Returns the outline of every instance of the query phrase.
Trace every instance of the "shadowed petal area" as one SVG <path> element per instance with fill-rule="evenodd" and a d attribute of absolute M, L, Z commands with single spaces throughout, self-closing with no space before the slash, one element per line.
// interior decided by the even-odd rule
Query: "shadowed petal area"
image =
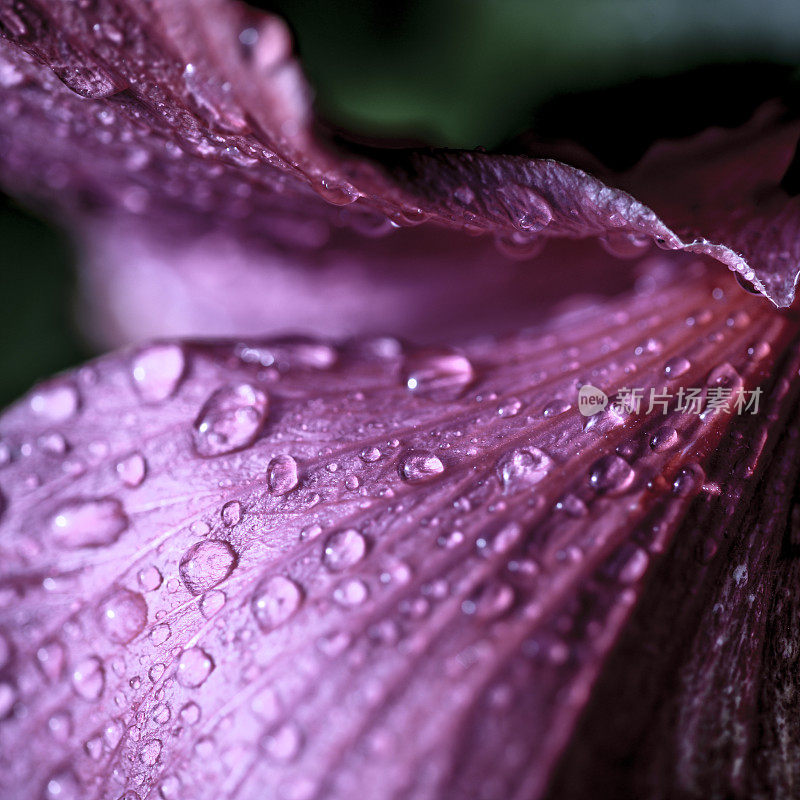
<path fill-rule="evenodd" d="M 411 349 L 390 338 L 358 339 L 339 345 L 308 339 L 211 342 L 165 341 L 111 355 L 39 386 L 0 417 L 2 517 L 0 521 L 0 793 L 6 798 L 263 798 L 375 798 L 534 798 L 546 795 L 561 757 L 591 757 L 590 732 L 572 736 L 580 721 L 591 730 L 594 698 L 647 679 L 645 654 L 620 658 L 620 647 L 636 647 L 629 626 L 657 599 L 656 632 L 685 647 L 717 624 L 693 614 L 697 564 L 723 571 L 729 549 L 757 572 L 760 547 L 769 550 L 773 527 L 736 528 L 797 398 L 795 349 L 798 325 L 705 264 L 673 264 L 665 255 L 638 279 L 636 291 L 613 301 L 578 304 L 513 337 L 477 339 L 458 349 Z M 577 411 L 579 389 L 588 384 L 612 395 L 624 387 L 699 388 L 705 403 L 723 387 L 731 401 L 759 387 L 763 393 L 759 413 L 625 413 L 610 406 L 589 417 Z M 660 785 L 701 797 L 705 778 L 682 768 Z M 684 726 L 701 731 L 700 689 L 677 699 Z M 712 638 L 703 648 L 705 664 L 729 664 L 727 645 Z M 727 786 L 753 782 L 751 758 L 733 774 L 714 774 Z M 595 789 L 573 774 L 569 797 L 593 796 Z M 698 735 L 683 761 L 701 764 L 706 741 Z M 739 603 L 740 574 L 723 592 Z"/>
<path fill-rule="evenodd" d="M 798 266 L 798 202 L 779 187 L 797 142 L 798 124 L 784 119 L 778 107 L 765 107 L 742 131 L 712 131 L 695 139 L 656 147 L 629 174 L 589 173 L 553 159 L 471 152 L 386 149 L 336 145 L 318 129 L 310 110 L 309 94 L 282 21 L 225 0 L 187 0 L 146 4 L 101 0 L 80 4 L 28 0 L 0 5 L 0 104 L 1 181 L 8 191 L 48 205 L 79 234 L 88 266 L 86 296 L 104 297 L 105 319 L 96 324 L 95 336 L 113 344 L 154 334 L 234 333 L 285 330 L 304 304 L 314 332 L 336 335 L 375 332 L 381 319 L 395 332 L 452 338 L 464 332 L 449 324 L 465 306 L 478 308 L 493 270 L 508 287 L 505 298 L 532 291 L 520 271 L 541 272 L 548 284 L 564 286 L 559 269 L 547 261 L 519 268 L 508 258 L 531 259 L 549 239 L 599 237 L 614 255 L 639 255 L 654 240 L 660 247 L 710 255 L 726 264 L 780 307 L 791 303 Z M 351 297 L 368 279 L 376 290 L 373 315 L 354 316 Z M 287 303 L 254 308 L 252 286 Z M 462 266 L 465 289 L 448 300 L 445 289 Z M 341 287 L 325 293 L 326 307 L 315 307 L 312 286 Z M 427 306 L 425 296 L 434 268 L 444 273 Z M 120 301 L 138 286 L 136 313 Z M 419 256 L 439 244 L 436 265 Z M 499 252 L 467 235 L 495 238 Z"/>

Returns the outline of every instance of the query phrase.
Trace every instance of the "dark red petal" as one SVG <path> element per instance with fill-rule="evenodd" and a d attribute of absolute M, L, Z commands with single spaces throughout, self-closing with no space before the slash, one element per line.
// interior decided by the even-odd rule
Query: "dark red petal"
<path fill-rule="evenodd" d="M 673 266 L 665 257 L 628 297 L 573 307 L 523 335 L 475 341 L 459 350 L 411 351 L 392 339 L 357 340 L 339 347 L 313 340 L 160 343 L 106 357 L 37 388 L 0 418 L 5 506 L 0 526 L 0 627 L 5 656 L 0 679 L 5 718 L 0 725 L 0 792 L 5 797 L 127 797 L 261 798 L 266 790 L 285 798 L 392 797 L 541 797 L 566 749 L 595 689 L 638 608 L 660 597 L 658 632 L 688 643 L 699 622 L 685 598 L 695 587 L 696 554 L 719 569 L 725 562 L 724 520 L 744 508 L 797 394 L 797 365 L 781 358 L 796 342 L 796 321 L 732 286 L 719 287 L 701 264 Z M 578 388 L 588 383 L 612 393 L 624 386 L 763 388 L 763 406 L 759 414 L 579 414 Z M 637 657 L 624 661 L 625 684 L 648 679 Z M 653 595 L 666 569 L 672 577 L 668 592 Z M 712 522 L 698 529 L 698 503 Z"/>
<path fill-rule="evenodd" d="M 503 253 L 529 258 L 549 238 L 602 236 L 613 253 L 639 254 L 652 238 L 663 247 L 713 255 L 781 306 L 791 303 L 797 271 L 797 204 L 778 187 L 797 141 L 797 127 L 768 108 L 741 132 L 713 132 L 696 140 L 657 148 L 631 174 L 593 176 L 556 160 L 467 152 L 336 149 L 315 131 L 307 88 L 291 52 L 283 23 L 222 0 L 200 0 L 142 5 L 101 0 L 84 6 L 31 0 L 1 7 L 3 31 L 16 43 L 2 42 L 0 141 L 4 152 L 0 178 L 10 192 L 49 202 L 81 232 L 105 297 L 125 297 L 131 284 L 143 287 L 139 315 L 111 319 L 107 339 L 133 339 L 145 332 L 193 333 L 204 319 L 209 331 L 274 330 L 286 324 L 268 304 L 260 315 L 238 287 L 244 281 L 285 288 L 305 304 L 316 281 L 348 288 L 326 294 L 330 306 L 313 315 L 322 333 L 375 330 L 369 317 L 355 323 L 348 300 L 374 271 L 381 279 L 373 318 L 388 318 L 403 303 L 405 320 L 416 311 L 421 327 L 441 336 L 458 333 L 425 307 L 417 275 L 433 271 L 417 260 L 433 238 L 450 255 L 449 271 L 467 262 L 468 283 L 485 285 L 490 270 L 511 271 L 505 257 L 476 247 L 464 232 L 496 236 Z M 443 316 L 458 317 L 463 297 L 447 303 L 444 290 L 432 305 Z M 194 303 L 186 301 L 192 284 L 201 286 Z M 393 223 L 404 229 L 382 239 L 370 238 L 392 230 Z M 558 269 L 548 271 L 552 283 L 559 279 Z M 108 246 L 122 235 L 126 246 Z M 422 221 L 427 231 L 407 230 Z M 39 60 L 51 66 L 70 91 Z M 441 225 L 456 231 L 445 238 Z"/>

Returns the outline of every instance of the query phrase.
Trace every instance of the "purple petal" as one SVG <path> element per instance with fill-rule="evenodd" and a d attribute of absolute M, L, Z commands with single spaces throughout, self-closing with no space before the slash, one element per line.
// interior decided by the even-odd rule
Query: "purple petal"
<path fill-rule="evenodd" d="M 645 658 L 617 658 L 641 609 L 659 611 L 651 638 L 689 643 L 699 621 L 685 597 L 698 586 L 696 552 L 717 572 L 725 566 L 727 520 L 739 520 L 797 396 L 797 364 L 781 358 L 796 339 L 796 322 L 726 282 L 714 268 L 662 259 L 639 279 L 637 292 L 613 301 L 579 304 L 521 335 L 475 341 L 458 350 L 411 350 L 392 339 L 361 339 L 339 346 L 316 340 L 166 342 L 107 356 L 36 389 L 1 417 L 3 518 L 0 522 L 0 627 L 2 631 L 0 793 L 5 797 L 134 797 L 339 798 L 358 792 L 371 798 L 542 797 L 552 785 L 560 759 L 591 755 L 586 731 L 573 736 L 582 717 L 590 723 L 608 680 L 632 685 L 647 678 Z M 588 382 L 611 393 L 625 386 L 728 386 L 736 393 L 762 387 L 765 406 L 759 414 L 579 414 L 577 390 Z M 660 785 L 681 789 L 688 770 Z M 752 541 L 766 542 L 774 529 L 765 524 Z M 693 705 L 680 702 L 690 728 Z M 731 583 L 731 602 L 745 600 Z M 585 781 L 571 795 L 587 796 Z"/>
<path fill-rule="evenodd" d="M 797 272 L 797 203 L 778 187 L 796 144 L 798 128 L 768 107 L 740 132 L 713 131 L 694 140 L 657 147 L 630 174 L 594 176 L 555 160 L 465 152 L 336 149 L 318 133 L 309 107 L 309 91 L 290 52 L 287 30 L 279 20 L 221 0 L 161 3 L 148 7 L 100 0 L 87 6 L 40 1 L 2 6 L 2 28 L 11 41 L 0 42 L 3 159 L 0 180 L 9 191 L 49 203 L 81 236 L 87 268 L 85 285 L 98 339 L 116 343 L 153 335 L 221 335 L 286 330 L 297 326 L 301 308 L 305 331 L 336 336 L 385 330 L 427 338 L 454 338 L 464 333 L 464 319 L 474 320 L 472 330 L 489 329 L 486 309 L 510 298 L 516 317 L 541 285 L 572 286 L 561 274 L 559 255 L 529 270 L 518 270 L 507 257 L 529 258 L 553 237 L 601 236 L 613 254 L 640 254 L 654 238 L 659 246 L 715 256 L 780 306 L 791 303 Z M 467 233 L 496 237 L 502 254 L 474 241 Z"/>

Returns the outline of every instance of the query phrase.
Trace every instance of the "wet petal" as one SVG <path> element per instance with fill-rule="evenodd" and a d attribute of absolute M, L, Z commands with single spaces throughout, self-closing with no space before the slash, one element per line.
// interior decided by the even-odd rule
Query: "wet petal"
<path fill-rule="evenodd" d="M 488 306 L 486 291 L 505 299 L 537 294 L 509 258 L 530 259 L 554 237 L 599 237 L 614 255 L 639 255 L 654 239 L 660 247 L 712 255 L 780 306 L 791 303 L 797 272 L 797 202 L 779 187 L 797 142 L 797 124 L 783 120 L 778 109 L 766 108 L 742 131 L 713 131 L 698 139 L 656 147 L 632 172 L 613 176 L 595 165 L 597 176 L 555 160 L 474 152 L 410 151 L 335 147 L 316 130 L 306 86 L 281 21 L 220 0 L 157 4 L 147 9 L 100 0 L 89 5 L 28 3 L 2 9 L 1 25 L 9 41 L 0 41 L 0 136 L 5 154 L 0 179 L 12 193 L 48 202 L 82 238 L 86 292 L 98 338 L 116 343 L 153 335 L 213 335 L 284 330 L 297 326 L 297 309 L 304 308 L 311 332 L 342 335 L 387 329 L 424 338 L 460 336 L 459 321 Z M 556 259 L 529 266 L 548 285 L 566 286 Z M 496 238 L 499 252 L 466 235 Z M 462 289 L 452 293 L 455 274 L 463 277 Z M 362 300 L 368 282 L 371 302 Z"/>
<path fill-rule="evenodd" d="M 110 355 L 47 384 L 48 393 L 70 385 L 77 399 L 68 421 L 37 414 L 37 389 L 0 417 L 0 438 L 9 457 L 0 472 L 4 508 L 0 524 L 0 709 L 0 788 L 5 797 L 64 796 L 262 797 L 265 787 L 285 798 L 392 797 L 542 797 L 553 785 L 561 759 L 591 756 L 587 731 L 611 684 L 634 687 L 649 676 L 647 658 L 619 656 L 655 607 L 653 640 L 703 644 L 704 664 L 730 665 L 725 643 L 706 642 L 718 618 L 701 621 L 686 597 L 705 584 L 696 571 L 724 574 L 731 549 L 755 576 L 761 568 L 747 541 L 769 546 L 769 524 L 734 543 L 725 534 L 746 508 L 797 398 L 794 319 L 745 293 L 712 267 L 655 261 L 632 295 L 573 307 L 514 337 L 475 340 L 456 350 L 412 350 L 391 339 L 358 339 L 339 346 L 311 339 L 164 343 Z M 631 387 L 729 389 L 731 399 L 760 387 L 764 404 L 758 413 L 626 413 L 606 405 L 588 416 L 579 410 L 579 397 Z M 161 357 L 182 366 L 178 378 L 158 400 L 143 399 L 136 365 L 158 366 Z M 688 729 L 704 731 L 694 699 L 707 696 L 703 686 L 678 703 Z M 734 607 L 747 599 L 741 571 L 716 589 Z M 713 773 L 732 786 L 753 785 L 752 759 L 735 776 Z M 133 481 L 117 467 L 134 453 L 142 459 Z M 69 446 L 61 453 L 37 445 L 55 433 Z M 705 738 L 695 735 L 689 762 L 701 764 Z M 218 445 L 210 449 L 197 437 L 206 419 Z M 681 787 L 690 779 L 683 769 L 662 785 Z M 434 392 L 408 384 L 413 372 Z M 52 523 L 67 514 L 69 536 Z"/>

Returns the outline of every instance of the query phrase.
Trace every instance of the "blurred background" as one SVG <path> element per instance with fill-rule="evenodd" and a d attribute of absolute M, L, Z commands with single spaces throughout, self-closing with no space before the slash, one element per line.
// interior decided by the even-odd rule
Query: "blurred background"
<path fill-rule="evenodd" d="M 540 0 L 396 0 L 391 3 L 362 0 L 279 0 L 252 4 L 283 15 L 294 31 L 298 50 L 317 95 L 317 108 L 330 125 L 362 134 L 453 147 L 513 148 L 512 138 L 531 128 L 540 137 L 576 139 L 617 170 L 629 167 L 655 138 L 685 136 L 712 124 L 736 125 L 745 121 L 762 100 L 782 94 L 792 101 L 800 56 L 800 4 L 795 0 Z M 0 195 L 0 343 L 0 408 L 39 380 L 94 355 L 71 322 L 73 252 L 64 233 Z"/>

